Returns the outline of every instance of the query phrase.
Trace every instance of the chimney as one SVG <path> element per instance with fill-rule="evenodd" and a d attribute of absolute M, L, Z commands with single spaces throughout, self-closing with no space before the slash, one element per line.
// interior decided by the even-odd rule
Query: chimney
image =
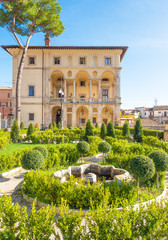
<path fill-rule="evenodd" d="M 49 47 L 50 45 L 50 41 L 51 43 L 50 39 L 50 35 L 47 33 L 45 36 L 45 46 Z"/>

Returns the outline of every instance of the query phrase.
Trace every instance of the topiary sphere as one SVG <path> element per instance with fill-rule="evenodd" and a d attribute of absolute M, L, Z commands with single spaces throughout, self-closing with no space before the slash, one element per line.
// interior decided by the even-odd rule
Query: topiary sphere
<path fill-rule="evenodd" d="M 84 154 L 89 152 L 90 148 L 90 145 L 85 141 L 80 141 L 77 145 L 77 149 L 80 153 Z"/>
<path fill-rule="evenodd" d="M 21 160 L 21 163 L 23 168 L 28 170 L 30 169 L 37 170 L 35 169 L 40 169 L 42 166 L 44 162 L 44 157 L 41 152 L 36 150 L 31 150 L 33 151 L 26 152 L 23 156 Z"/>
<path fill-rule="evenodd" d="M 98 146 L 98 148 L 99 152 L 106 153 L 108 153 L 111 149 L 111 147 L 109 143 L 107 142 L 101 142 Z"/>
<path fill-rule="evenodd" d="M 161 151 L 155 151 L 153 152 L 149 155 L 149 159 L 150 157 L 153 161 L 155 165 L 156 171 L 157 172 L 163 172 L 167 170 L 168 170 L 168 154 L 165 153 Z"/>
<path fill-rule="evenodd" d="M 41 152 L 41 153 L 44 157 L 45 160 L 48 156 L 48 152 L 47 148 L 46 148 L 42 146 L 38 146 L 34 148 L 33 149 L 33 150 L 37 150 L 37 151 Z"/>
<path fill-rule="evenodd" d="M 130 167 L 131 173 L 132 173 L 134 177 L 139 178 L 141 180 L 146 180 L 152 178 L 155 172 L 155 168 L 153 160 L 148 157 L 140 155 L 135 157 L 130 161 Z"/>

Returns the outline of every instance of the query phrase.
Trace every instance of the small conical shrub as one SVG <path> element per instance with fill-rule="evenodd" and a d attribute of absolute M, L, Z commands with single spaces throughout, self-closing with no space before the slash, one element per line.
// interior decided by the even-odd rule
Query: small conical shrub
<path fill-rule="evenodd" d="M 89 118 L 86 124 L 85 134 L 85 138 L 88 142 L 88 136 L 93 136 L 94 135 L 93 132 L 93 127 L 90 120 Z"/>
<path fill-rule="evenodd" d="M 54 122 L 53 125 L 53 130 L 56 130 L 57 126 L 56 127 L 56 122 Z"/>
<path fill-rule="evenodd" d="M 142 128 L 141 121 L 140 117 L 139 117 L 136 122 L 134 129 L 134 140 L 138 142 L 142 142 L 142 138 L 143 134 Z"/>
<path fill-rule="evenodd" d="M 27 134 L 27 136 L 30 136 L 33 132 L 34 134 L 34 127 L 32 123 L 30 123 L 28 127 Z"/>
<path fill-rule="evenodd" d="M 111 137 L 115 138 L 115 134 L 114 129 L 112 122 L 109 122 L 107 126 L 107 136 L 111 136 Z"/>
<path fill-rule="evenodd" d="M 16 143 L 18 141 L 19 133 L 19 128 L 17 122 L 17 120 L 15 119 L 12 126 L 11 133 L 11 138 L 13 143 Z"/>
<path fill-rule="evenodd" d="M 103 139 L 105 139 L 107 132 L 106 126 L 105 123 L 102 123 L 101 128 L 100 137 Z"/>
<path fill-rule="evenodd" d="M 130 131 L 128 121 L 126 121 L 123 126 L 122 132 L 123 136 L 127 138 L 128 139 L 130 139 Z"/>
<path fill-rule="evenodd" d="M 61 130 L 61 122 L 58 122 L 57 126 L 59 130 L 60 128 Z"/>
<path fill-rule="evenodd" d="M 53 124 L 51 122 L 49 125 L 49 129 L 52 130 L 53 130 Z"/>
<path fill-rule="evenodd" d="M 97 122 L 96 121 L 95 128 L 99 128 L 99 126 Z"/>
<path fill-rule="evenodd" d="M 20 127 L 20 129 L 24 129 L 24 124 L 25 123 L 21 122 Z"/>

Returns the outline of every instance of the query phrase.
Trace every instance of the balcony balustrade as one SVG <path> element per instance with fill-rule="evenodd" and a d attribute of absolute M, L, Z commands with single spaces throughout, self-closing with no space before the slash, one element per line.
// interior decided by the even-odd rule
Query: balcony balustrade
<path fill-rule="evenodd" d="M 67 103 L 109 103 L 114 104 L 116 102 L 114 98 L 74 98 L 76 99 L 72 98 L 62 98 L 62 102 Z M 61 98 L 58 98 L 50 97 L 50 103 L 61 103 Z"/>

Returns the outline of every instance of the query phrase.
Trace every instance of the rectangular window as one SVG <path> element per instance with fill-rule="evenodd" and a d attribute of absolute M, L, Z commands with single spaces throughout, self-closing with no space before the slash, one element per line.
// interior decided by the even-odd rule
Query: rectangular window
<path fill-rule="evenodd" d="M 81 122 L 80 120 L 81 124 L 85 124 L 85 118 L 81 118 Z"/>
<path fill-rule="evenodd" d="M 96 117 L 93 117 L 93 123 L 96 123 Z"/>
<path fill-rule="evenodd" d="M 111 65 L 111 58 L 105 58 L 105 64 L 107 65 Z"/>
<path fill-rule="evenodd" d="M 85 64 L 86 62 L 85 57 L 81 57 L 80 60 L 80 64 Z"/>
<path fill-rule="evenodd" d="M 10 102 L 10 108 L 12 106 L 12 102 Z"/>
<path fill-rule="evenodd" d="M 35 63 L 35 57 L 29 57 L 29 63 L 30 65 L 34 65 Z"/>
<path fill-rule="evenodd" d="M 104 98 L 108 98 L 108 89 L 103 89 L 102 92 L 102 97 Z"/>
<path fill-rule="evenodd" d="M 10 98 L 10 93 L 9 94 L 8 92 L 7 97 Z"/>
<path fill-rule="evenodd" d="M 8 107 L 8 102 L 6 102 L 6 107 Z"/>
<path fill-rule="evenodd" d="M 34 86 L 29 86 L 29 96 L 34 96 Z"/>
<path fill-rule="evenodd" d="M 80 86 L 85 86 L 85 81 L 80 81 Z"/>
<path fill-rule="evenodd" d="M 34 113 L 29 113 L 29 121 L 34 121 Z"/>
<path fill-rule="evenodd" d="M 60 64 L 60 57 L 55 57 L 54 60 L 54 64 Z"/>

